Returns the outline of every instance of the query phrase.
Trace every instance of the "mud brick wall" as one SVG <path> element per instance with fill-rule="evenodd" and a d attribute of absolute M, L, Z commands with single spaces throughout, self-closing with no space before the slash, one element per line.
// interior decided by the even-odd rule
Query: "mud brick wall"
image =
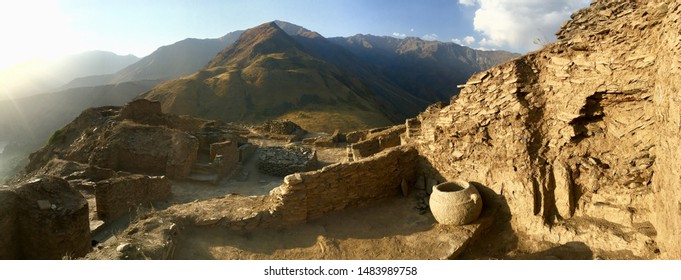
<path fill-rule="evenodd" d="M 271 196 L 274 200 L 275 207 L 281 220 L 284 225 L 299 223 L 320 217 L 327 213 L 349 208 L 362 206 L 379 199 L 397 195 L 401 193 L 400 185 L 403 179 L 410 185 L 415 182 L 417 174 L 416 159 L 418 155 L 415 149 L 408 147 L 397 147 L 385 151 L 374 156 L 363 160 L 347 163 L 340 163 L 329 166 L 317 171 L 293 174 L 286 177 L 283 185 L 272 191 Z"/>
<path fill-rule="evenodd" d="M 172 194 L 170 181 L 164 177 L 154 177 L 139 175 L 134 175 L 130 176 L 115 178 L 98 182 L 95 188 L 95 192 L 97 215 L 99 219 L 110 221 L 115 219 L 129 212 L 140 204 L 145 204 L 170 198 Z"/>
<path fill-rule="evenodd" d="M 91 238 L 89 226 L 88 203 L 79 192 L 69 186 L 65 180 L 55 177 L 40 177 L 22 185 L 0 190 L 0 237 L 0 259 L 61 259 L 65 257 L 83 257 L 91 250 Z"/>

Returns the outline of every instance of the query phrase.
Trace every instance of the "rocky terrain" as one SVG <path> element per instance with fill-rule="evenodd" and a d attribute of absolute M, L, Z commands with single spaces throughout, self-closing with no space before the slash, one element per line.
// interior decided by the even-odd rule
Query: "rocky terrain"
<path fill-rule="evenodd" d="M 275 185 L 256 195 L 232 193 L 182 202 L 171 200 L 154 211 L 138 211 L 131 224 L 84 255 L 80 248 L 87 235 L 62 243 L 62 253 L 75 252 L 88 259 L 562 259 L 680 259 L 679 233 L 681 196 L 679 190 L 681 107 L 677 95 L 681 42 L 677 28 L 681 15 L 681 4 L 618 0 L 596 2 L 576 13 L 558 31 L 559 41 L 536 51 L 473 75 L 449 104 L 435 103 L 402 125 L 308 138 L 296 143 L 304 156 L 312 148 L 330 147 L 337 150 L 322 156 L 346 154 L 315 170 L 288 170 L 271 181 Z M 91 109 L 53 136 L 49 144 L 31 156 L 31 162 L 10 188 L 0 190 L 0 198 L 9 209 L 1 212 L 0 221 L 11 232 L 1 235 L 0 252 L 3 258 L 31 257 L 9 245 L 25 230 L 20 213 L 48 216 L 54 213 L 82 213 L 67 221 L 82 227 L 83 199 L 67 191 L 62 195 L 25 195 L 48 193 L 52 186 L 94 189 L 97 216 L 102 202 L 117 209 L 126 209 L 118 204 L 123 193 L 150 201 L 178 194 L 178 181 L 206 168 L 216 170 L 226 178 L 238 178 L 239 166 L 249 165 L 245 146 L 268 143 L 283 146 L 293 139 L 274 141 L 243 127 L 189 117 L 163 114 L 161 108 L 169 104 L 139 99 L 125 106 Z M 467 226 L 439 225 L 429 211 L 428 198 L 435 184 L 459 179 L 467 181 L 479 191 L 484 205 L 481 216 Z M 277 43 L 292 50 L 300 59 L 309 58 L 280 28 L 268 23 L 242 39 L 258 40 L 262 34 L 276 34 Z M 261 62 L 263 53 L 237 47 L 225 49 L 213 62 L 250 63 L 251 58 Z M 74 210 L 58 212 L 61 204 L 68 199 Z M 98 197 L 109 190 L 109 199 Z M 204 71 L 228 71 L 219 67 Z"/>

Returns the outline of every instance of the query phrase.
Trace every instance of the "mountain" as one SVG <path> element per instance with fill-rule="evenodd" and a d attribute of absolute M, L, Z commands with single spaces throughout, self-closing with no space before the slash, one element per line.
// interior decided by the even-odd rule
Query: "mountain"
<path fill-rule="evenodd" d="M 334 126 L 351 127 L 367 125 L 378 126 L 390 124 L 390 120 L 381 112 L 380 107 L 370 89 L 356 78 L 332 64 L 310 54 L 306 48 L 281 29 L 276 23 L 270 22 L 248 30 L 233 44 L 214 57 L 204 69 L 194 74 L 160 84 L 144 96 L 149 99 L 161 101 L 163 110 L 176 114 L 187 114 L 212 119 L 245 122 L 257 122 L 284 116 L 307 123 L 317 123 L 314 128 L 327 130 Z M 322 122 L 320 118 L 334 121 L 329 123 Z"/>
<path fill-rule="evenodd" d="M 402 39 L 384 36 L 362 35 L 356 35 L 348 38 L 339 37 L 331 38 L 329 40 L 344 47 L 365 62 L 376 66 L 374 69 L 385 76 L 406 91 L 425 99 L 430 103 L 448 100 L 457 89 L 456 85 L 464 83 L 471 75 L 518 56 L 518 54 L 501 51 L 485 51 L 477 50 L 455 44 L 435 41 L 426 41 L 413 37 Z"/>
<path fill-rule="evenodd" d="M 82 77 L 75 79 L 63 87 L 65 88 L 102 85 L 124 82 L 147 80 L 156 80 L 161 81 L 173 79 L 198 71 L 202 68 L 220 51 L 237 40 L 243 31 L 236 31 L 229 33 L 222 37 L 213 39 L 200 39 L 188 38 L 170 45 L 160 47 L 156 51 L 134 63 L 115 73 L 108 75 L 95 75 Z"/>
<path fill-rule="evenodd" d="M 405 51 L 395 54 L 386 50 L 375 52 L 360 50 L 349 43 L 343 43 L 338 39 L 330 40 L 317 33 L 290 23 L 275 21 L 245 31 L 236 42 L 219 53 L 200 72 L 160 84 L 144 96 L 149 99 L 161 101 L 164 111 L 177 114 L 187 114 L 208 118 L 251 123 L 276 118 L 289 118 L 311 131 L 350 130 L 392 124 L 414 116 L 432 102 L 448 100 L 455 93 L 456 85 L 463 82 L 472 73 L 489 64 L 501 62 L 515 54 L 494 52 L 486 53 L 468 49 L 450 44 L 435 45 L 424 41 L 407 40 L 400 45 Z M 464 66 L 463 70 L 449 70 L 442 74 L 437 73 L 442 68 Z M 409 52 L 409 44 L 418 46 L 417 51 Z M 388 37 L 371 37 L 376 40 L 388 40 Z M 437 59 L 449 59 L 440 63 Z M 407 82 L 399 81 L 410 77 Z M 395 57 L 401 61 L 394 62 Z"/>
<path fill-rule="evenodd" d="M 35 60 L 17 65 L 0 73 L 0 84 L 4 84 L 0 91 L 0 100 L 6 97 L 18 98 L 52 91 L 75 78 L 90 75 L 100 75 L 113 73 L 139 60 L 140 59 L 132 55 L 121 56 L 111 52 L 101 51 L 89 51 L 52 60 Z"/>

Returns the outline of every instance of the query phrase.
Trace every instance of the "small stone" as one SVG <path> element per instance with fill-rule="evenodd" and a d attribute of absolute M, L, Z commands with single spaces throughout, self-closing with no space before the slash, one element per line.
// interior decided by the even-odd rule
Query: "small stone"
<path fill-rule="evenodd" d="M 52 204 L 47 200 L 37 200 L 37 203 L 40 210 L 45 210 L 50 209 Z"/>
<path fill-rule="evenodd" d="M 284 179 L 284 183 L 288 184 L 289 185 L 295 185 L 299 184 L 303 182 L 303 180 L 300 174 L 301 173 L 296 173 L 286 176 Z"/>
<path fill-rule="evenodd" d="M 123 243 L 118 246 L 117 245 L 116 251 L 122 253 L 130 249 L 132 245 L 129 243 Z"/>
<path fill-rule="evenodd" d="M 54 204 L 52 204 L 50 208 L 53 210 L 56 210 L 57 208 L 58 207 Z"/>
<path fill-rule="evenodd" d="M 403 196 L 408 196 L 409 192 L 409 187 L 406 181 L 406 180 L 403 179 L 401 183 L 401 188 Z"/>

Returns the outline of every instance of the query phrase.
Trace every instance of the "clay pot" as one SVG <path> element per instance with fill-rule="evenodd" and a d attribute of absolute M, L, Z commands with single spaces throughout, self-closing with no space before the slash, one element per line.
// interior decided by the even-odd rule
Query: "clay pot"
<path fill-rule="evenodd" d="M 462 225 L 467 224 L 477 219 L 481 212 L 482 208 L 482 199 L 477 189 L 466 181 L 460 180 L 456 180 L 451 182 L 446 182 L 435 186 L 429 200 L 431 212 L 437 221 L 442 224 L 453 225 Z"/>

